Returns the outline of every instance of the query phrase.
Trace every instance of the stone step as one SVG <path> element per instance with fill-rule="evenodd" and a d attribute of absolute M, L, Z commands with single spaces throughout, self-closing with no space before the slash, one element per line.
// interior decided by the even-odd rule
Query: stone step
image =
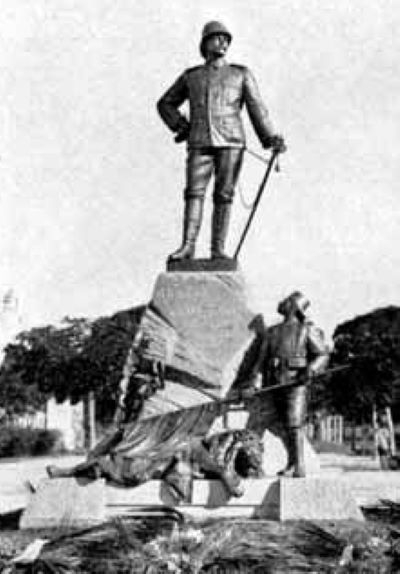
<path fill-rule="evenodd" d="M 400 474 L 395 472 L 366 471 L 362 472 L 323 473 L 301 479 L 279 479 L 275 476 L 244 480 L 244 495 L 239 498 L 229 497 L 221 481 L 194 480 L 191 504 L 177 500 L 163 481 L 150 481 L 135 488 L 120 488 L 105 484 L 103 480 L 85 483 L 72 478 L 41 481 L 37 493 L 32 495 L 21 521 L 21 528 L 60 526 L 66 524 L 99 522 L 111 516 L 131 514 L 140 507 L 166 506 L 175 508 L 185 515 L 197 519 L 229 517 L 258 518 L 277 520 L 301 519 L 318 520 L 363 519 L 359 507 L 378 505 L 383 498 L 400 503 Z"/>
<path fill-rule="evenodd" d="M 110 486 L 106 486 L 107 513 L 111 515 L 120 513 L 129 512 L 129 507 L 134 505 L 149 504 L 156 504 L 177 505 L 180 510 L 195 516 L 226 516 L 227 512 L 234 516 L 252 516 L 263 499 L 266 492 L 277 480 L 275 476 L 261 479 L 244 480 L 245 490 L 243 497 L 239 498 L 228 498 L 222 484 L 218 481 L 194 480 L 192 504 L 179 503 L 174 500 L 165 484 L 161 481 L 151 481 L 134 489 L 120 489 Z M 319 476 L 312 476 L 306 479 L 311 483 L 317 479 L 321 479 L 334 485 L 338 481 L 346 487 L 352 494 L 357 506 L 371 506 L 378 505 L 382 499 L 388 499 L 400 503 L 400 473 L 393 472 L 375 471 L 346 472 L 335 468 L 335 472 L 323 473 Z"/>
<path fill-rule="evenodd" d="M 381 500 L 386 499 L 396 502 L 400 502 L 400 473 L 395 471 L 385 471 L 377 470 L 366 471 L 352 471 L 344 472 L 342 476 L 353 492 L 357 503 L 361 506 L 372 506 L 379 505 Z"/>
<path fill-rule="evenodd" d="M 244 495 L 238 498 L 230 497 L 220 481 L 194 480 L 191 503 L 177 500 L 163 481 L 151 481 L 134 488 L 119 488 L 105 484 L 103 479 L 93 482 L 83 481 L 72 478 L 44 479 L 39 485 L 37 492 L 33 494 L 20 520 L 20 529 L 71 527 L 100 523 L 110 516 L 136 514 L 138 509 L 150 509 L 166 507 L 175 508 L 182 514 L 196 519 L 237 517 L 258 518 L 272 520 L 295 520 L 299 519 L 320 520 L 333 519 L 337 520 L 346 519 L 362 520 L 363 516 L 355 501 L 350 488 L 342 477 L 327 477 L 323 475 L 298 479 L 270 477 L 244 481 Z"/>
<path fill-rule="evenodd" d="M 220 481 L 204 480 L 194 480 L 193 485 L 192 499 L 190 503 L 177 500 L 163 481 L 151 481 L 134 489 L 121 489 L 110 486 L 106 486 L 107 515 L 127 514 L 136 506 L 166 505 L 178 508 L 180 512 L 193 518 L 248 517 L 255 517 L 275 520 L 304 519 L 316 520 L 321 519 L 363 519 L 350 487 L 342 475 L 330 476 L 321 475 L 302 479 L 279 479 L 275 476 L 243 480 L 244 492 L 242 498 L 229 497 L 226 490 Z"/>

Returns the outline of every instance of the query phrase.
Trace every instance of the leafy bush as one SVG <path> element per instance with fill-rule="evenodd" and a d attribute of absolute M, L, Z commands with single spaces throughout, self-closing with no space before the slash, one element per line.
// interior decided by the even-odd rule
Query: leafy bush
<path fill-rule="evenodd" d="M 24 428 L 13 426 L 0 426 L 0 457 L 32 456 L 48 454 L 54 450 L 60 442 L 61 434 L 57 431 L 40 429 Z"/>

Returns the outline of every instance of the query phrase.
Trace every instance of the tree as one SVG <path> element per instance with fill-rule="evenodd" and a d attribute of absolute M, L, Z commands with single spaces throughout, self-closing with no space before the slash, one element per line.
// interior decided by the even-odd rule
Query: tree
<path fill-rule="evenodd" d="M 6 348 L 3 363 L 0 369 L 0 398 L 7 411 L 21 413 L 44 404 L 47 397 L 54 396 L 59 403 L 68 398 L 74 403 L 83 399 L 92 391 L 95 396 L 100 420 L 110 418 L 115 410 L 123 366 L 144 307 L 139 307 L 119 312 L 110 317 L 102 317 L 93 321 L 83 318 L 65 318 L 59 326 L 45 326 L 22 332 L 16 337 L 16 342 Z"/>
<path fill-rule="evenodd" d="M 349 368 L 332 376 L 322 383 L 317 394 L 319 398 L 330 409 L 340 413 L 355 421 L 370 420 L 373 407 L 383 408 L 391 405 L 395 398 L 395 382 L 400 379 L 400 308 L 391 306 L 368 313 L 345 322 L 337 326 L 334 332 L 334 348 L 331 359 L 331 366 L 348 365 Z"/>
<path fill-rule="evenodd" d="M 32 381 L 31 384 L 27 384 L 27 374 L 32 368 L 32 364 L 42 364 L 46 354 L 44 349 L 36 349 L 32 353 L 23 346 L 19 344 L 11 344 L 6 347 L 4 360 L 0 368 L 0 403 L 7 416 L 21 415 L 41 408 L 45 402 L 46 398 L 46 393 L 39 389 L 36 381 Z"/>
<path fill-rule="evenodd" d="M 64 400 L 68 395 L 74 371 L 73 367 L 74 361 L 79 356 L 84 338 L 89 335 L 89 325 L 86 320 L 65 318 L 60 327 L 49 326 L 37 328 L 22 332 L 17 335 L 15 343 L 8 345 L 5 350 L 5 355 L 0 371 L 0 395 L 4 406 L 9 414 L 17 413 L 22 414 L 30 410 L 39 408 L 43 406 L 48 396 L 54 394 L 59 401 Z"/>
<path fill-rule="evenodd" d="M 90 389 L 95 391 L 97 410 L 99 420 L 106 421 L 113 417 L 117 405 L 119 393 L 119 386 L 122 376 L 123 368 L 132 342 L 144 310 L 144 305 L 132 309 L 119 312 L 110 317 L 102 317 L 92 323 L 91 335 L 85 342 L 83 354 L 90 364 L 91 374 Z"/>

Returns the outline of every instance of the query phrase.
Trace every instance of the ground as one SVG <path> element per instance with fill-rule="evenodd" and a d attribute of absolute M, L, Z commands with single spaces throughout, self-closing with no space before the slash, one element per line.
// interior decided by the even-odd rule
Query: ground
<path fill-rule="evenodd" d="M 178 524 L 156 520 L 139 521 L 128 516 L 120 519 L 116 518 L 96 529 L 71 536 L 72 532 L 23 532 L 16 530 L 17 514 L 10 513 L 7 520 L 0 521 L 0 569 L 10 563 L 11 558 L 22 551 L 33 539 L 46 537 L 53 542 L 42 550 L 41 562 L 36 570 L 21 570 L 48 573 L 130 573 L 134 572 L 152 574 L 159 572 L 195 573 L 242 572 L 274 573 L 299 572 L 341 572 L 386 573 L 400 571 L 397 542 L 400 537 L 400 505 L 394 503 L 369 512 L 365 523 L 345 522 L 312 522 L 277 523 L 272 521 L 226 520 Z M 28 479 L 35 483 L 45 476 L 45 466 L 56 460 L 47 457 L 26 460 L 6 461 L 0 464 L 0 489 L 1 513 L 24 506 L 27 491 L 24 482 Z M 323 466 L 343 467 L 350 471 L 358 470 L 361 475 L 377 468 L 376 462 L 370 459 L 338 457 L 322 457 Z M 66 457 L 61 462 L 67 465 L 79 461 L 83 457 Z"/>

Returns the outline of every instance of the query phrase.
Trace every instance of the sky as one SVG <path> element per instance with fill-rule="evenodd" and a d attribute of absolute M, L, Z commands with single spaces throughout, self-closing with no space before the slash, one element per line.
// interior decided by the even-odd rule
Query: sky
<path fill-rule="evenodd" d="M 312 303 L 312 315 L 329 334 L 342 321 L 385 305 L 400 305 L 400 63 L 400 3 L 389 0 L 273 0 L 169 0 L 56 0 L 0 0 L 0 273 L 0 296 L 12 288 L 17 296 L 26 327 L 56 322 L 66 315 L 96 318 L 149 301 L 157 275 L 165 270 L 166 256 L 180 245 L 186 146 L 177 145 L 156 112 L 156 101 L 184 69 L 202 63 L 198 49 L 202 26 L 209 20 L 222 20 L 234 35 L 227 59 L 252 69 L 277 132 L 284 135 L 289 150 L 280 160 L 281 172 L 272 174 L 239 260 L 248 287 L 249 305 L 255 312 L 263 312 L 267 323 L 276 320 L 276 302 L 295 289 L 303 290 Z M 253 200 L 266 166 L 247 154 L 234 205 L 233 217 L 227 249 L 232 254 L 249 213 L 243 206 Z M 209 197 L 197 254 L 208 257 L 211 207 Z M 249 148 L 265 156 L 250 126 L 246 121 Z"/>

